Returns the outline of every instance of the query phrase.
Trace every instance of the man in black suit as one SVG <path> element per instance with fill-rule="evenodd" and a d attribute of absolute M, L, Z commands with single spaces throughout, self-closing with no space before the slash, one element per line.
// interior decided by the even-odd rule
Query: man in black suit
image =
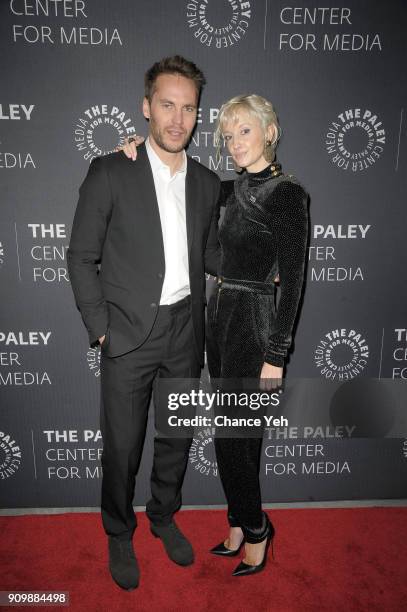
<path fill-rule="evenodd" d="M 219 255 L 217 238 L 219 179 L 215 174 L 186 155 L 185 150 L 196 122 L 198 102 L 204 79 L 202 72 L 192 63 L 178 55 L 158 61 L 146 72 L 143 114 L 149 121 L 149 137 L 139 149 L 136 164 L 118 152 L 93 160 L 81 188 L 67 257 L 72 288 L 92 345 L 101 343 L 101 379 L 103 404 L 101 418 L 103 441 L 102 519 L 109 541 L 109 566 L 113 578 L 122 588 L 131 589 L 138 585 L 139 571 L 131 542 L 137 521 L 132 506 L 135 480 L 141 457 L 151 394 L 155 378 L 198 378 L 203 364 L 204 335 L 205 271 L 216 275 Z M 151 480 L 152 497 L 146 508 L 153 534 L 161 539 L 169 557 L 181 566 L 193 563 L 193 548 L 174 522 L 173 515 L 181 506 L 181 488 L 188 458 L 190 439 L 156 437 L 154 441 L 154 459 Z"/>

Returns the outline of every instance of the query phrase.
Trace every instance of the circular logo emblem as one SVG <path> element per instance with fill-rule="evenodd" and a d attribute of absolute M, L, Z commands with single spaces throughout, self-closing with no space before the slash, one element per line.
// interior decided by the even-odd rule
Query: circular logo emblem
<path fill-rule="evenodd" d="M 366 341 L 359 332 L 354 330 L 340 329 L 336 329 L 327 333 L 317 346 L 314 355 L 315 365 L 320 370 L 320 374 L 328 379 L 340 381 L 344 381 L 352 379 L 359 375 L 365 368 L 369 354 L 369 349 Z"/>
<path fill-rule="evenodd" d="M 136 132 L 131 119 L 125 112 L 121 110 L 116 106 L 112 106 L 105 104 L 101 104 L 89 107 L 77 121 L 74 128 L 74 136 L 75 146 L 85 159 L 89 161 L 95 157 L 102 156 L 112 152 L 116 146 L 123 144 L 125 138 Z"/>
<path fill-rule="evenodd" d="M 213 441 L 214 431 L 210 428 L 200 431 L 195 434 L 189 452 L 189 461 L 195 470 L 204 476 L 212 476 L 217 477 L 218 471 Z"/>
<path fill-rule="evenodd" d="M 0 479 L 5 479 L 13 476 L 20 466 L 21 462 L 21 450 L 16 441 L 7 433 L 0 431 Z"/>
<path fill-rule="evenodd" d="M 368 109 L 356 108 L 350 108 L 339 114 L 329 127 L 326 136 L 326 149 L 333 163 L 339 168 L 355 172 L 367 169 L 376 163 L 383 153 L 386 140 L 386 134 L 382 122 L 376 113 Z"/>
<path fill-rule="evenodd" d="M 94 374 L 95 378 L 100 376 L 100 365 L 101 351 L 100 346 L 95 348 L 89 348 L 87 352 L 86 357 L 87 363 L 90 370 Z"/>
<path fill-rule="evenodd" d="M 244 0 L 188 0 L 186 4 L 186 17 L 187 23 L 193 35 L 202 45 L 219 49 L 229 47 L 238 43 L 246 34 L 250 23 L 251 15 L 251 2 Z"/>

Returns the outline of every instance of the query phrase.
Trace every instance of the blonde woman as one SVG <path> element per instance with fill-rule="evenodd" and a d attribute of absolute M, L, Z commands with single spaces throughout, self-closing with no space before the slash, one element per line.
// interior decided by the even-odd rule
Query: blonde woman
<path fill-rule="evenodd" d="M 244 170 L 234 182 L 223 183 L 225 212 L 219 232 L 221 259 L 217 287 L 208 304 L 207 356 L 210 375 L 215 379 L 257 378 L 276 381 L 282 380 L 284 363 L 291 340 L 293 326 L 302 289 L 307 237 L 307 194 L 295 178 L 283 174 L 280 165 L 275 162 L 275 150 L 279 133 L 278 121 L 271 103 L 257 94 L 233 97 L 221 107 L 218 120 L 217 141 L 223 139 L 236 165 Z M 259 472 L 262 438 L 217 438 L 215 442 L 218 466 L 228 505 L 229 535 L 226 541 L 212 549 L 212 553 L 225 556 L 235 556 L 244 542 L 246 555 L 234 572 L 235 577 L 260 572 L 266 564 L 268 547 L 274 536 L 274 528 L 267 515 L 262 511 Z M 279 305 L 275 306 L 275 280 L 278 274 L 281 291 Z"/>

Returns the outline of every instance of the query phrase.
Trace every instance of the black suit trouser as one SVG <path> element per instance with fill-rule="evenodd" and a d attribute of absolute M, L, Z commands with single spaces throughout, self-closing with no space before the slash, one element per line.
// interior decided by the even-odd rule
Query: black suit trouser
<path fill-rule="evenodd" d="M 141 347 L 118 357 L 110 358 L 105 355 L 102 347 L 101 368 L 102 404 L 101 415 L 101 430 L 104 444 L 102 458 L 103 475 L 101 508 L 103 524 L 107 534 L 124 539 L 131 538 L 137 525 L 136 517 L 132 505 L 136 476 L 140 463 L 146 430 L 149 404 L 156 378 L 198 378 L 200 374 L 200 365 L 196 355 L 192 323 L 190 297 L 169 306 L 160 306 L 157 317 L 149 337 Z M 154 440 L 154 454 L 151 478 L 151 497 L 146 506 L 147 516 L 154 525 L 165 525 L 170 523 L 173 515 L 181 506 L 181 489 L 187 464 L 191 438 L 170 438 L 156 436 Z"/>

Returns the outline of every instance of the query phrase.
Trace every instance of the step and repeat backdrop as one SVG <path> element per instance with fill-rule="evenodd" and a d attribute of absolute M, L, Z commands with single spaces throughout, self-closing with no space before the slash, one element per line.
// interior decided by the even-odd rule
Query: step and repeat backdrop
<path fill-rule="evenodd" d="M 0 244 L 1 315 L 0 324 L 0 507 L 74 507 L 99 505 L 102 441 L 99 429 L 100 391 L 100 351 L 87 345 L 87 336 L 73 299 L 65 258 L 80 185 L 93 157 L 107 154 L 132 133 L 146 135 L 148 127 L 141 113 L 144 71 L 164 55 L 179 53 L 196 62 L 204 71 L 208 82 L 201 99 L 198 123 L 188 153 L 226 179 L 235 177 L 232 161 L 225 153 L 217 160 L 213 139 L 218 111 L 223 101 L 240 93 L 258 93 L 273 101 L 283 130 L 278 155 L 285 171 L 296 175 L 310 193 L 310 236 L 305 289 L 286 380 L 299 380 L 315 394 L 291 390 L 294 405 L 288 425 L 266 428 L 262 453 L 261 474 L 264 501 L 327 500 L 406 497 L 407 490 L 407 436 L 403 393 L 407 372 L 406 195 L 407 177 L 407 91 L 404 68 L 407 46 L 407 6 L 403 0 L 348 0 L 291 2 L 274 0 L 0 0 L 1 61 L 0 142 L 1 207 Z M 196 429 L 182 496 L 186 504 L 224 503 L 214 452 L 213 429 Z M 143 505 L 148 497 L 153 435 L 153 405 L 134 501 Z"/>

